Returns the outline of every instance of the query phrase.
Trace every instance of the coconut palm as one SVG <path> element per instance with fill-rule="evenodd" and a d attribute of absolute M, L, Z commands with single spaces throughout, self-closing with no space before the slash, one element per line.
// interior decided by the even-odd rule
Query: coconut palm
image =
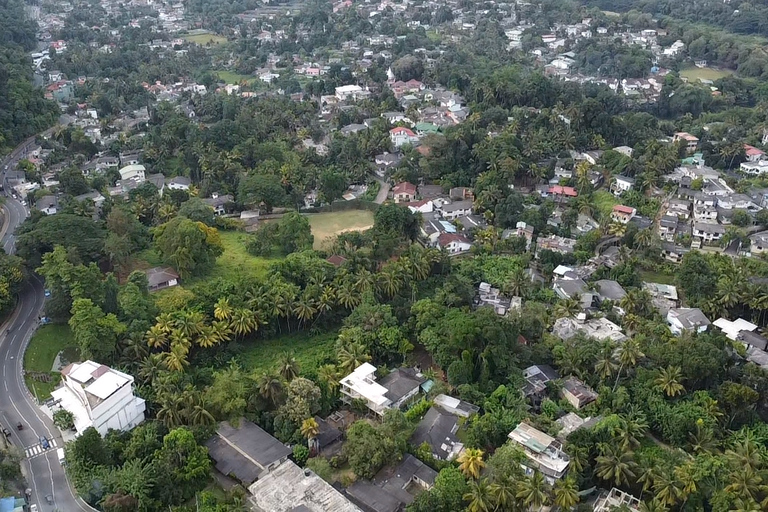
<path fill-rule="evenodd" d="M 217 339 L 217 343 L 220 343 L 231 340 L 232 330 L 227 320 L 213 321 L 211 325 L 212 332 L 216 339 Z"/>
<path fill-rule="evenodd" d="M 339 374 L 338 370 L 335 365 L 331 364 L 327 364 L 318 368 L 317 372 L 318 378 L 321 382 L 325 383 L 332 392 L 334 392 L 338 389 L 339 385 Z"/>
<path fill-rule="evenodd" d="M 537 510 L 549 502 L 548 489 L 547 484 L 542 473 L 536 471 L 530 476 L 525 478 L 519 482 L 518 491 L 515 496 L 522 500 L 525 506 L 531 509 Z"/>
<path fill-rule="evenodd" d="M 489 490 L 489 487 L 485 480 L 480 481 L 471 481 L 469 485 L 469 491 L 462 496 L 464 500 L 469 503 L 467 510 L 470 512 L 489 512 L 493 510 L 493 506 Z"/>
<path fill-rule="evenodd" d="M 177 318 L 176 325 L 179 330 L 183 333 L 185 337 L 191 339 L 200 332 L 205 322 L 204 315 L 198 311 L 190 311 L 179 315 Z"/>
<path fill-rule="evenodd" d="M 319 426 L 317 422 L 314 418 L 311 417 L 304 420 L 303 421 L 300 429 L 301 435 L 307 439 L 308 447 L 311 453 L 313 450 L 313 441 L 317 436 L 319 432 Z"/>
<path fill-rule="evenodd" d="M 161 313 L 157 318 L 156 324 L 159 329 L 168 334 L 175 328 L 176 322 L 172 315 L 169 313 Z"/>
<path fill-rule="evenodd" d="M 603 354 L 601 358 L 596 361 L 594 365 L 594 368 L 598 376 L 603 380 L 608 379 L 616 370 L 618 366 L 614 363 L 612 354 L 609 352 Z"/>
<path fill-rule="evenodd" d="M 164 347 L 167 343 L 167 339 L 166 332 L 157 325 L 154 325 L 147 331 L 146 336 L 147 343 L 150 347 L 155 349 Z"/>
<path fill-rule="evenodd" d="M 739 468 L 748 468 L 754 472 L 762 467 L 762 452 L 754 438 L 750 436 L 742 440 L 736 442 L 732 448 L 725 451 L 725 456 L 732 467 Z"/>
<path fill-rule="evenodd" d="M 497 478 L 488 487 L 488 491 L 497 510 L 508 510 L 512 509 L 516 501 L 516 488 L 513 481 L 508 478 Z"/>
<path fill-rule="evenodd" d="M 686 390 L 680 382 L 682 378 L 681 369 L 675 366 L 669 366 L 671 367 L 661 369 L 658 375 L 654 381 L 656 387 L 670 397 L 681 394 Z"/>
<path fill-rule="evenodd" d="M 582 310 L 580 302 L 574 298 L 570 298 L 559 301 L 555 307 L 554 312 L 555 317 L 559 318 L 564 317 L 575 317 Z"/>
<path fill-rule="evenodd" d="M 554 504 L 562 509 L 572 509 L 579 501 L 578 487 L 573 477 L 569 476 L 556 482 L 553 489 L 554 501 L 553 499 Z"/>
<path fill-rule="evenodd" d="M 216 302 L 214 309 L 214 319 L 221 321 L 229 321 L 233 312 L 233 309 L 229 301 L 229 298 L 223 297 Z"/>
<path fill-rule="evenodd" d="M 377 289 L 388 297 L 393 297 L 398 293 L 404 284 L 402 276 L 402 269 L 398 268 L 397 264 L 389 263 L 377 274 Z"/>
<path fill-rule="evenodd" d="M 166 368 L 163 362 L 163 355 L 158 353 L 159 354 L 151 354 L 142 361 L 138 372 L 139 378 L 146 384 L 152 384 L 158 376 L 165 372 Z"/>
<path fill-rule="evenodd" d="M 677 504 L 682 497 L 682 489 L 680 483 L 674 475 L 667 472 L 660 472 L 655 479 L 654 486 L 655 498 L 665 506 L 672 507 Z"/>
<path fill-rule="evenodd" d="M 636 480 L 635 470 L 637 466 L 634 460 L 634 455 L 632 451 L 623 452 L 616 447 L 609 446 L 605 446 L 601 448 L 601 453 L 596 459 L 596 475 L 603 480 L 612 482 L 616 486 L 620 486 Z"/>
<path fill-rule="evenodd" d="M 640 412 L 637 413 L 619 417 L 619 421 L 614 433 L 618 437 L 620 450 L 627 451 L 640 447 L 640 438 L 644 437 L 649 427 L 644 415 Z"/>
<path fill-rule="evenodd" d="M 663 504 L 656 499 L 654 499 L 649 501 L 641 502 L 639 508 L 639 512 L 667 512 L 668 508 Z"/>
<path fill-rule="evenodd" d="M 728 479 L 730 483 L 726 486 L 724 490 L 744 500 L 755 500 L 762 486 L 763 479 L 759 474 L 748 467 L 742 467 L 730 473 Z"/>
<path fill-rule="evenodd" d="M 484 453 L 482 450 L 473 448 L 468 448 L 458 457 L 459 469 L 469 478 L 477 479 L 485 465 L 483 458 Z"/>
<path fill-rule="evenodd" d="M 620 364 L 618 369 L 616 381 L 614 386 L 614 390 L 617 388 L 622 371 L 625 367 L 628 368 L 634 367 L 640 359 L 644 357 L 644 353 L 640 349 L 639 341 L 635 338 L 630 338 L 621 345 L 618 350 L 618 359 Z"/>
<path fill-rule="evenodd" d="M 513 296 L 525 297 L 531 283 L 531 279 L 525 268 L 519 267 L 513 271 L 506 286 L 506 291 Z"/>
<path fill-rule="evenodd" d="M 256 330 L 257 326 L 256 320 L 252 312 L 246 308 L 237 308 L 233 310 L 231 318 L 231 325 L 233 332 L 239 336 L 245 336 Z"/>
<path fill-rule="evenodd" d="M 184 370 L 188 365 L 187 352 L 182 345 L 176 344 L 172 344 L 169 351 L 163 354 L 165 366 L 171 371 L 180 372 Z"/>
<path fill-rule="evenodd" d="M 341 346 L 338 350 L 339 369 L 346 374 L 351 373 L 356 368 L 362 364 L 371 360 L 370 356 L 367 352 L 367 348 L 360 342 L 352 342 Z"/>
<path fill-rule="evenodd" d="M 216 334 L 212 326 L 208 325 L 204 325 L 200 330 L 195 340 L 198 345 L 203 348 L 209 348 L 218 344 L 220 341 L 219 337 Z"/>
<path fill-rule="evenodd" d="M 284 386 L 283 381 L 277 373 L 263 373 L 258 378 L 257 383 L 257 387 L 260 395 L 274 406 L 278 405 L 282 398 L 284 390 Z"/>
<path fill-rule="evenodd" d="M 299 367 L 298 363 L 293 355 L 288 353 L 285 353 L 280 356 L 278 367 L 278 372 L 285 381 L 289 382 L 299 375 Z"/>

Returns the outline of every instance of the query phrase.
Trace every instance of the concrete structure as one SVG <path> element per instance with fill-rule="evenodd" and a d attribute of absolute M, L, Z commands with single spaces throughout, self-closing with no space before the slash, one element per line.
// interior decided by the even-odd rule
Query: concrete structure
<path fill-rule="evenodd" d="M 335 94 L 336 98 L 340 101 L 344 101 L 357 99 L 362 93 L 363 91 L 362 87 L 355 85 L 347 85 L 343 86 L 335 87 Z"/>
<path fill-rule="evenodd" d="M 594 318 L 587 320 L 585 313 L 580 313 L 577 318 L 563 317 L 556 320 L 552 332 L 564 341 L 568 340 L 580 333 L 588 337 L 602 341 L 609 340 L 620 343 L 628 338 L 621 332 L 621 327 L 605 318 Z"/>
<path fill-rule="evenodd" d="M 634 187 L 635 179 L 627 176 L 617 175 L 611 184 L 611 190 L 614 195 L 618 196 L 625 192 L 630 190 Z"/>
<path fill-rule="evenodd" d="M 473 202 L 469 200 L 465 200 L 463 201 L 459 201 L 443 203 L 438 209 L 442 217 L 449 220 L 454 220 L 460 217 L 462 217 L 472 214 Z"/>
<path fill-rule="evenodd" d="M 666 319 L 673 334 L 679 335 L 684 331 L 689 331 L 702 332 L 706 331 L 711 322 L 707 318 L 699 308 L 673 308 L 668 311 Z"/>
<path fill-rule="evenodd" d="M 416 197 L 417 191 L 417 186 L 408 182 L 402 182 L 395 185 L 392 190 L 394 202 L 397 203 L 406 203 L 414 201 Z"/>
<path fill-rule="evenodd" d="M 618 509 L 627 510 L 631 512 L 639 512 L 641 500 L 619 489 L 614 487 L 610 492 L 604 491 L 595 503 L 594 512 L 610 512 Z"/>
<path fill-rule="evenodd" d="M 543 474 L 550 485 L 565 476 L 570 462 L 568 455 L 562 451 L 562 444 L 557 440 L 522 421 L 508 436 L 511 440 L 522 447 L 526 456 L 524 467 L 528 476 L 537 470 Z"/>
<path fill-rule="evenodd" d="M 673 143 L 677 143 L 681 141 L 685 144 L 686 151 L 690 153 L 695 152 L 699 142 L 698 138 L 686 132 L 678 132 L 674 134 L 672 141 Z"/>
<path fill-rule="evenodd" d="M 127 165 L 119 170 L 119 173 L 121 177 L 121 180 L 130 180 L 135 181 L 140 183 L 146 180 L 145 173 L 146 169 L 143 165 L 139 164 L 130 164 L 132 165 Z"/>
<path fill-rule="evenodd" d="M 574 408 L 579 409 L 593 402 L 597 399 L 598 395 L 595 391 L 585 384 L 578 378 L 571 376 L 566 379 L 563 383 L 563 387 L 561 391 L 563 398 L 567 400 Z"/>
<path fill-rule="evenodd" d="M 88 360 L 81 363 L 72 363 L 61 370 L 62 386 L 50 393 L 57 405 L 73 414 L 75 428 L 79 434 L 88 428 L 93 427 L 103 436 L 111 429 L 128 431 L 144 421 L 146 407 L 144 399 L 133 395 L 133 377 L 129 375 L 92 361 Z"/>
<path fill-rule="evenodd" d="M 222 474 L 234 477 L 246 486 L 258 479 L 263 477 L 283 464 L 292 450 L 252 422 L 241 419 L 236 427 L 228 422 L 220 423 L 214 436 L 209 439 L 206 444 L 210 457 L 214 460 L 216 469 Z"/>
<path fill-rule="evenodd" d="M 188 191 L 192 183 L 190 178 L 182 176 L 177 176 L 167 180 L 167 188 L 171 190 L 177 190 Z"/>
<path fill-rule="evenodd" d="M 626 224 L 635 216 L 637 212 L 635 208 L 630 207 L 622 205 L 617 205 L 613 207 L 611 214 L 611 219 L 615 222 Z"/>
<path fill-rule="evenodd" d="M 754 332 L 758 326 L 741 318 L 731 321 L 721 317 L 714 321 L 713 325 L 717 326 L 728 338 L 735 341 L 739 338 L 740 333 L 745 332 Z"/>
<path fill-rule="evenodd" d="M 404 127 L 397 127 L 390 130 L 390 138 L 392 143 L 394 147 L 398 148 L 406 144 L 411 144 L 419 140 L 417 136 L 412 130 Z"/>
<path fill-rule="evenodd" d="M 352 503 L 340 492 L 309 469 L 302 469 L 292 461 L 288 460 L 282 463 L 250 486 L 249 491 L 251 495 L 248 499 L 254 512 L 324 512 L 328 511 L 341 512 L 360 512 L 359 508 Z"/>
<path fill-rule="evenodd" d="M 364 363 L 340 381 L 340 390 L 342 394 L 342 400 L 348 403 L 355 399 L 365 400 L 368 409 L 382 416 L 387 409 L 400 407 L 409 399 L 417 395 L 420 391 L 420 385 L 427 381 L 421 374 L 410 368 L 398 368 L 377 382 L 375 367 L 369 363 Z"/>
<path fill-rule="evenodd" d="M 437 238 L 437 248 L 444 249 L 449 253 L 454 254 L 466 252 L 470 250 L 472 246 L 471 241 L 463 235 L 455 233 L 442 233 Z"/>

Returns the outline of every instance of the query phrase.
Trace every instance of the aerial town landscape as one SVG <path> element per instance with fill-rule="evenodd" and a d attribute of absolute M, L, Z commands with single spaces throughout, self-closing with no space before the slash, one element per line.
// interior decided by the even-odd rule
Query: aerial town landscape
<path fill-rule="evenodd" d="M 757 512 L 768 508 L 768 6 L 741 0 L 678 2 L 666 0 L 330 0 L 6 0 L 0 4 L 0 376 L 0 512 L 507 512 Z"/>

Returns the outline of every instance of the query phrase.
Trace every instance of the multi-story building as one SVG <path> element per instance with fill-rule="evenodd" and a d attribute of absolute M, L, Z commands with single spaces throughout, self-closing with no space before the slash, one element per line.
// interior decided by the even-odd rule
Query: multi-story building
<path fill-rule="evenodd" d="M 509 438 L 523 448 L 526 458 L 523 463 L 527 474 L 532 474 L 536 469 L 543 474 L 550 485 L 565 476 L 570 462 L 568 455 L 562 451 L 561 443 L 554 438 L 538 430 L 522 421 L 513 431 L 508 434 Z"/>

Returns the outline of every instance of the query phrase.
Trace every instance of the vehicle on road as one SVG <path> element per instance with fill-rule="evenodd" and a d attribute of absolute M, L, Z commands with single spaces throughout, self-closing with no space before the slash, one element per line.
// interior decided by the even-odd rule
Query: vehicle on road
<path fill-rule="evenodd" d="M 63 448 L 58 448 L 57 451 L 57 456 L 59 460 L 59 462 L 62 466 L 65 465 L 65 453 Z"/>
<path fill-rule="evenodd" d="M 20 421 L 18 424 L 17 422 L 17 430 L 21 431 L 22 429 L 23 431 L 23 425 Z"/>
<path fill-rule="evenodd" d="M 51 290 L 49 289 L 45 289 L 44 291 L 44 295 L 46 298 L 51 297 Z"/>
<path fill-rule="evenodd" d="M 40 436 L 39 440 L 41 447 L 45 450 L 49 449 L 50 448 L 50 444 L 48 440 L 45 436 Z"/>
<path fill-rule="evenodd" d="M 2 430 L 3 435 L 7 438 L 9 438 L 11 434 L 11 433 L 7 428 L 3 427 Z"/>
<path fill-rule="evenodd" d="M 38 512 L 38 508 L 36 504 L 32 504 L 31 506 L 30 504 L 30 512 Z"/>

